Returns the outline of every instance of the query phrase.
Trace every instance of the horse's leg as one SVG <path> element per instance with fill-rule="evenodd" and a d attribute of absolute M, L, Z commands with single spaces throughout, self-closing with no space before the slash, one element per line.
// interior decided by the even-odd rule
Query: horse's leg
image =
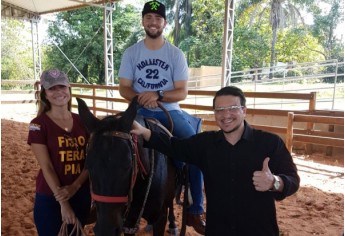
<path fill-rule="evenodd" d="M 170 235 L 172 235 L 177 236 L 179 231 L 178 230 L 175 221 L 176 219 L 174 214 L 173 205 L 173 201 L 170 207 L 169 205 L 168 214 L 168 222 L 169 220 L 168 230 L 167 230 Z M 145 227 L 145 232 L 149 232 L 153 230 L 153 226 L 151 224 L 147 224 Z"/>
<path fill-rule="evenodd" d="M 183 167 L 184 179 L 184 187 L 185 185 L 184 192 L 184 197 L 182 215 L 182 224 L 181 229 L 180 236 L 185 236 L 186 232 L 186 219 L 187 209 L 190 205 L 189 197 L 190 199 L 189 192 L 189 170 L 188 165 L 186 165 Z"/>
<path fill-rule="evenodd" d="M 183 204 L 183 200 L 182 202 L 181 197 L 183 186 L 183 181 L 185 177 L 184 178 L 183 167 L 182 169 L 178 169 L 176 172 L 177 176 L 176 181 L 176 188 L 175 192 L 176 204 L 181 205 Z"/>
<path fill-rule="evenodd" d="M 175 221 L 176 219 L 175 218 L 173 204 L 173 200 L 172 200 L 169 207 L 168 218 L 169 223 L 168 227 L 168 231 L 170 235 L 174 235 L 176 236 L 178 235 L 178 231 Z"/>
<path fill-rule="evenodd" d="M 167 222 L 167 217 L 168 209 L 167 207 L 163 207 L 163 208 L 160 215 L 159 219 L 152 225 L 153 227 L 153 236 L 164 236 L 166 226 Z"/>

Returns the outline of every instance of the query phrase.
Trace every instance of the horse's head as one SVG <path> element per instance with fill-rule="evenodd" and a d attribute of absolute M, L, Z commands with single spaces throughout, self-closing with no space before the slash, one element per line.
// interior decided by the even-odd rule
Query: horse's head
<path fill-rule="evenodd" d="M 83 99 L 77 98 L 79 114 L 84 124 L 87 128 L 91 135 L 90 137 L 86 160 L 86 166 L 89 172 L 92 191 L 92 196 L 96 203 L 97 213 L 97 222 L 94 230 L 97 235 L 120 235 L 120 231 L 126 209 L 131 199 L 131 192 L 136 175 L 136 165 L 135 144 L 129 132 L 136 116 L 138 105 L 137 98 L 133 99 L 126 111 L 116 116 L 108 116 L 101 120 L 95 117 L 90 111 Z"/>

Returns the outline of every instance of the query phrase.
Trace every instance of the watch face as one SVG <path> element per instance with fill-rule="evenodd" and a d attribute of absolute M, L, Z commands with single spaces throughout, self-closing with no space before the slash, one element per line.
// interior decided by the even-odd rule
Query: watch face
<path fill-rule="evenodd" d="M 159 98 L 158 96 L 158 101 L 162 100 L 162 99 L 164 96 L 164 91 L 160 90 L 157 91 Z"/>
<path fill-rule="evenodd" d="M 278 190 L 280 186 L 280 182 L 278 177 L 274 176 L 275 180 L 274 185 L 274 189 L 277 190 Z"/>

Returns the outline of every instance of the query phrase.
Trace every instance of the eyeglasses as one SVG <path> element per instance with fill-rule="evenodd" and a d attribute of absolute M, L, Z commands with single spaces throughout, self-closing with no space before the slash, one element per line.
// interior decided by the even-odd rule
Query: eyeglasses
<path fill-rule="evenodd" d="M 233 105 L 234 106 L 224 107 L 218 107 L 214 109 L 214 112 L 218 114 L 223 114 L 228 111 L 228 112 L 232 113 L 236 113 L 237 112 L 245 106 L 241 106 Z"/>

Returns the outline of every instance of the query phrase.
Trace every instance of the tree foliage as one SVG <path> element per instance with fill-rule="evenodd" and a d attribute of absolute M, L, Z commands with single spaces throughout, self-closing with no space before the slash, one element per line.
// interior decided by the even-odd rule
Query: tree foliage
<path fill-rule="evenodd" d="M 80 82 L 82 78 L 74 67 L 76 67 L 80 72 L 90 83 L 105 84 L 104 65 L 104 37 L 103 14 L 103 9 L 96 7 L 88 7 L 76 10 L 58 13 L 55 22 L 51 23 L 49 27 L 48 32 L 51 47 L 46 52 L 48 55 L 49 64 L 67 71 L 73 82 Z M 113 12 L 113 40 L 114 62 L 114 69 L 118 68 L 124 48 L 136 41 L 139 36 L 137 14 L 134 7 L 129 5 L 124 8 L 118 4 Z M 73 65 L 66 59 L 72 61 Z"/>
<path fill-rule="evenodd" d="M 102 16 L 103 12 L 101 9 L 94 7 L 89 8 L 81 8 L 83 9 L 57 13 L 55 21 L 49 24 L 48 33 L 50 47 L 46 52 L 49 56 L 47 57 L 48 63 L 52 67 L 56 67 L 66 72 L 69 76 L 72 82 L 77 82 L 80 77 L 74 67 L 76 67 L 85 77 L 89 82 L 104 82 L 104 76 L 104 55 L 102 43 L 103 39 Z"/>
<path fill-rule="evenodd" d="M 309 26 L 305 24 L 305 17 L 318 9 L 317 2 L 306 0 L 284 1 L 280 1 L 280 5 L 275 10 L 271 9 L 274 5 L 273 1 L 240 1 L 237 13 L 234 38 L 241 37 L 241 31 L 237 33 L 236 28 L 248 27 L 248 29 L 254 29 L 255 33 L 259 34 L 265 40 L 261 42 L 270 47 L 270 61 L 267 57 L 267 53 L 261 54 L 262 61 L 261 65 L 269 63 L 273 65 L 278 62 L 303 62 L 324 60 L 327 59 L 324 47 L 311 31 Z M 243 50 L 243 46 L 237 47 L 235 40 L 234 46 L 237 53 L 243 54 L 236 49 Z M 256 51 L 257 47 L 254 42 L 252 49 Z M 251 62 L 247 66 L 252 67 Z M 275 32 L 272 28 L 276 27 Z M 271 38 L 269 43 L 268 37 Z M 276 22 L 272 22 L 275 18 Z"/>
<path fill-rule="evenodd" d="M 271 63 L 282 62 L 306 62 L 330 59 L 336 59 L 343 61 L 344 48 L 343 41 L 338 39 L 335 34 L 335 29 L 343 20 L 343 3 L 338 0 L 242 0 L 236 1 L 232 51 L 232 70 L 237 71 L 252 68 L 258 68 Z M 85 82 L 77 70 L 91 83 L 104 84 L 104 41 L 103 8 L 88 7 L 56 14 L 56 20 L 49 25 L 48 32 L 48 39 L 43 46 L 43 69 L 50 67 L 57 67 L 67 72 L 73 82 Z M 186 55 L 190 67 L 209 66 L 222 66 L 225 0 L 162 0 L 167 9 L 168 26 L 165 33 L 169 41 L 182 49 Z M 27 42 L 27 37 L 23 37 L 23 25 L 19 22 L 2 20 L 2 70 L 1 74 L 3 79 L 22 79 L 28 77 L 33 78 L 33 73 L 31 42 Z M 123 51 L 143 37 L 144 33 L 141 24 L 141 9 L 146 0 L 136 0 L 141 4 L 131 4 L 125 5 L 118 1 L 113 12 L 113 32 L 114 74 L 117 75 Z M 304 22 L 305 14 L 311 14 L 314 20 L 313 24 L 308 26 Z M 325 11 L 323 3 L 330 5 L 329 11 Z"/>
<path fill-rule="evenodd" d="M 343 50 L 338 50 L 340 45 L 343 44 L 336 36 L 335 31 L 339 23 L 343 22 L 344 19 L 343 14 L 344 14 L 343 9 L 343 1 L 339 1 L 331 0 L 330 5 L 330 10 L 325 15 L 322 6 L 316 6 L 312 9 L 313 11 L 314 24 L 312 25 L 311 30 L 313 36 L 317 38 L 319 43 L 323 46 L 324 50 L 324 57 L 327 59 L 332 59 L 336 58 L 340 59 L 343 58 Z"/>
<path fill-rule="evenodd" d="M 223 30 L 224 12 L 224 0 L 193 0 L 193 11 L 191 17 L 191 25 L 188 29 L 185 25 L 182 29 L 180 43 L 178 46 L 187 53 L 187 59 L 190 67 L 199 67 L 202 65 L 213 66 L 217 66 L 221 65 L 222 55 Z"/>
<path fill-rule="evenodd" d="M 308 10 L 313 3 L 313 1 L 309 0 L 263 0 L 259 1 L 255 0 L 251 3 L 253 4 L 248 4 L 248 1 L 244 1 L 240 2 L 245 6 L 239 7 L 241 15 L 244 14 L 245 16 L 248 10 L 250 13 L 248 24 L 257 26 L 260 25 L 262 20 L 264 21 L 264 27 L 267 27 L 267 22 L 272 30 L 268 33 L 271 35 L 270 50 L 270 66 L 273 67 L 277 61 L 277 53 L 276 49 L 279 37 L 281 38 L 281 33 L 284 29 L 295 28 L 304 25 L 304 19 L 301 12 L 302 9 Z M 270 74 L 270 78 L 273 76 Z"/>
<path fill-rule="evenodd" d="M 11 19 L 1 19 L 1 24 L 1 79 L 6 80 L 23 80 L 28 79 L 33 80 L 33 69 L 31 43 L 31 38 L 30 33 L 25 26 L 25 22 L 17 20 Z"/>
<path fill-rule="evenodd" d="M 297 62 L 303 62 L 320 61 L 325 60 L 323 53 L 323 48 L 315 37 L 313 37 L 311 33 L 300 28 L 295 28 L 293 29 L 288 29 L 281 32 L 278 36 L 278 40 L 276 46 L 277 57 L 277 61 L 286 63 Z"/>

